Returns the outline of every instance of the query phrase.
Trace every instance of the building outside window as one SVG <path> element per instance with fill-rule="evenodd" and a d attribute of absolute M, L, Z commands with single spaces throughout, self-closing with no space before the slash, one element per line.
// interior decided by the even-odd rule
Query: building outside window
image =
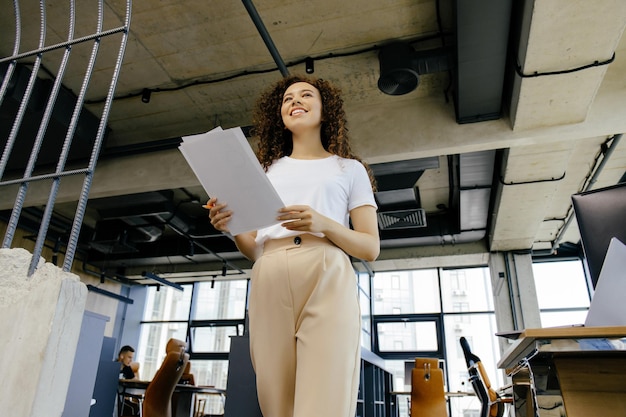
<path fill-rule="evenodd" d="M 189 341 L 187 349 L 190 356 L 191 368 L 196 384 L 226 389 L 228 370 L 228 357 L 231 336 L 243 335 L 248 280 L 223 280 L 212 282 L 203 282 L 183 285 L 183 292 L 167 287 L 148 287 L 144 318 L 141 324 L 140 339 L 137 356 L 142 365 L 141 378 L 149 380 L 155 374 L 165 355 L 165 345 L 171 337 Z M 205 413 L 218 414 L 223 413 L 223 402 L 220 396 L 208 395 L 205 409 Z"/>
<path fill-rule="evenodd" d="M 439 358 L 445 375 L 445 391 L 473 392 L 468 380 L 467 368 L 459 340 L 462 335 L 467 338 L 473 351 L 480 356 L 489 373 L 493 385 L 503 384 L 504 376 L 495 369 L 499 356 L 492 292 L 488 267 L 459 269 L 433 269 L 385 272 L 377 272 L 373 279 L 373 290 L 375 294 L 373 315 L 375 334 L 374 352 L 385 359 L 386 369 L 394 374 L 394 390 L 405 394 L 397 396 L 401 417 L 408 417 L 411 385 L 410 373 L 415 357 L 428 357 Z M 480 403 L 474 395 L 450 398 L 450 417 L 462 417 L 474 415 L 480 410 Z"/>
<path fill-rule="evenodd" d="M 591 299 L 591 290 L 584 272 L 582 261 L 577 259 L 573 260 L 542 262 L 533 262 L 533 272 L 542 327 L 553 327 L 567 325 L 576 325 L 584 323 Z"/>

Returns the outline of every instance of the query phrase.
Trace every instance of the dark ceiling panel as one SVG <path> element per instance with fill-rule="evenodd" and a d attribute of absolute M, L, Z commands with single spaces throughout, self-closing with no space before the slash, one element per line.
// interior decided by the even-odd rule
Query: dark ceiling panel
<path fill-rule="evenodd" d="M 501 118 L 503 92 L 512 0 L 456 0 L 455 5 L 457 61 L 455 69 L 455 89 L 454 93 L 457 123 L 470 123 Z"/>

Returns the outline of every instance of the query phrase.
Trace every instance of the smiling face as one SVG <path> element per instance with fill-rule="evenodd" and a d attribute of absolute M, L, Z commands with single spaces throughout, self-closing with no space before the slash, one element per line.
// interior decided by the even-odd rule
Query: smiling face
<path fill-rule="evenodd" d="M 288 87 L 284 94 L 281 109 L 282 120 L 285 125 L 292 133 L 296 133 L 304 129 L 312 128 L 320 128 L 322 117 L 322 105 L 321 96 L 319 90 L 311 84 L 304 82 L 296 82 Z"/>

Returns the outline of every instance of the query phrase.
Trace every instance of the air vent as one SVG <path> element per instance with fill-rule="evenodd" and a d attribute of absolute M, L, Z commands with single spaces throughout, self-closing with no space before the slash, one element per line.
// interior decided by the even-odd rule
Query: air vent
<path fill-rule="evenodd" d="M 379 228 L 382 230 L 396 229 L 417 228 L 426 227 L 426 215 L 424 209 L 418 208 L 419 209 L 399 210 L 395 211 L 379 212 L 378 217 Z"/>

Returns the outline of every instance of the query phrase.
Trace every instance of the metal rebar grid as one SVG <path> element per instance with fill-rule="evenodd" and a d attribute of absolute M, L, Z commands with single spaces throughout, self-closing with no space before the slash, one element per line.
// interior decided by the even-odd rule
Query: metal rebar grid
<path fill-rule="evenodd" d="M 22 25 L 21 14 L 18 0 L 14 0 L 15 28 L 16 33 L 12 56 L 0 58 L 0 64 L 7 63 L 7 68 L 0 89 L 0 106 L 6 94 L 11 78 L 20 59 L 35 57 L 30 76 L 13 124 L 0 159 L 0 187 L 12 184 L 20 184 L 2 246 L 4 248 L 10 247 L 19 221 L 29 184 L 34 181 L 51 180 L 50 191 L 38 233 L 28 274 L 30 277 L 35 271 L 42 252 L 60 184 L 61 178 L 71 175 L 85 175 L 67 245 L 63 267 L 63 271 L 70 271 L 72 265 L 85 212 L 93 175 L 104 137 L 106 126 L 128 39 L 130 25 L 132 0 L 127 0 L 125 17 L 123 26 L 103 31 L 104 21 L 104 10 L 103 0 L 99 0 L 96 28 L 93 34 L 77 38 L 73 37 L 76 21 L 75 0 L 70 1 L 68 20 L 68 41 L 52 45 L 45 45 L 47 23 L 46 18 L 46 1 L 40 1 L 40 24 L 39 43 L 35 50 L 20 52 L 20 45 Z M 102 37 L 121 33 L 120 46 L 111 79 L 88 164 L 84 169 L 65 170 L 69 153 L 98 54 Z M 93 41 L 91 53 L 87 64 L 81 88 L 76 101 L 54 172 L 46 174 L 33 175 L 45 134 L 60 91 L 73 46 Z M 59 50 L 63 52 L 28 161 L 21 178 L 6 181 L 2 179 L 26 111 L 38 74 L 45 53 Z"/>

